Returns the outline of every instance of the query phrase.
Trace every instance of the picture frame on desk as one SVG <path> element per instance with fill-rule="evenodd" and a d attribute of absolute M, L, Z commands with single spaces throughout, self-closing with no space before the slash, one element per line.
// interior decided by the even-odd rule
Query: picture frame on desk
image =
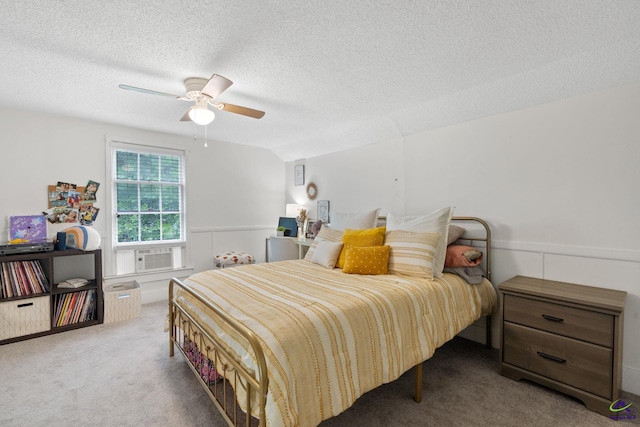
<path fill-rule="evenodd" d="M 315 238 L 315 235 L 312 230 L 313 228 L 313 224 L 317 221 L 309 219 L 307 225 L 307 231 L 305 237 L 307 238 L 311 238 L 311 239 Z"/>

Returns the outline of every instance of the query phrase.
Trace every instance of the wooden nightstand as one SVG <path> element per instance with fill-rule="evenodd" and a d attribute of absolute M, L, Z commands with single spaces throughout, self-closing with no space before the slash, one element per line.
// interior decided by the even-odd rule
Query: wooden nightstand
<path fill-rule="evenodd" d="M 582 401 L 588 409 L 607 416 L 611 414 L 609 407 L 612 402 L 620 398 L 621 390 L 623 308 L 627 292 L 519 276 L 515 276 L 498 286 L 502 302 L 501 309 L 501 327 L 500 374 L 515 380 L 527 379 L 575 397 Z"/>

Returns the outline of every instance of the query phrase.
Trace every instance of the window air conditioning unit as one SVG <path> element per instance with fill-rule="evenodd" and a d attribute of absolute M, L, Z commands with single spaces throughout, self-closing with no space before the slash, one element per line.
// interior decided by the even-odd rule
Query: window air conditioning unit
<path fill-rule="evenodd" d="M 155 249 L 136 250 L 136 273 L 150 272 L 151 271 L 168 270 L 173 269 L 173 259 L 172 248 L 157 248 Z"/>

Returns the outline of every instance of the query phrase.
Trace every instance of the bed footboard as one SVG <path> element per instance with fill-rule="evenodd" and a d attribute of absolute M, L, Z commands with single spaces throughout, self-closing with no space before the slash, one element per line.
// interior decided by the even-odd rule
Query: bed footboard
<path fill-rule="evenodd" d="M 169 316 L 170 356 L 173 357 L 175 346 L 183 355 L 187 363 L 227 423 L 232 426 L 252 425 L 257 423 L 261 426 L 266 426 L 266 415 L 265 410 L 268 387 L 268 377 L 264 353 L 255 334 L 209 302 L 194 289 L 174 278 L 169 283 Z M 258 372 L 249 369 L 241 363 L 238 356 L 223 342 L 217 337 L 210 334 L 176 297 L 178 289 L 185 291 L 210 310 L 208 314 L 218 324 L 222 324 L 233 329 L 242 340 L 246 340 L 247 348 L 252 349 Z M 236 390 L 241 390 L 246 397 L 242 402 L 238 401 Z M 251 408 L 257 408 L 257 419 L 251 416 Z"/>

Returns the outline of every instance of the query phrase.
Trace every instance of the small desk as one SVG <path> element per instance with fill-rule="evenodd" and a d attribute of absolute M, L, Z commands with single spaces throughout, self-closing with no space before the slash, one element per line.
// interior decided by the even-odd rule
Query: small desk
<path fill-rule="evenodd" d="M 285 237 L 279 237 L 277 238 L 284 239 L 282 238 L 289 239 L 295 243 L 298 247 L 298 259 L 303 259 L 307 251 L 303 248 L 307 248 L 311 246 L 313 242 L 312 238 Z M 266 260 L 269 261 L 269 241 L 270 237 L 267 237 L 265 241 L 266 243 L 265 247 L 266 253 Z M 275 236 L 270 236 L 273 237 Z"/>
<path fill-rule="evenodd" d="M 307 248 L 311 246 L 314 240 L 315 239 L 309 238 L 302 238 L 292 237 L 292 239 L 296 241 L 296 243 L 298 246 L 298 251 L 299 259 L 303 259 L 305 254 L 307 254 L 305 250 L 303 254 L 303 247 L 307 247 Z"/>

